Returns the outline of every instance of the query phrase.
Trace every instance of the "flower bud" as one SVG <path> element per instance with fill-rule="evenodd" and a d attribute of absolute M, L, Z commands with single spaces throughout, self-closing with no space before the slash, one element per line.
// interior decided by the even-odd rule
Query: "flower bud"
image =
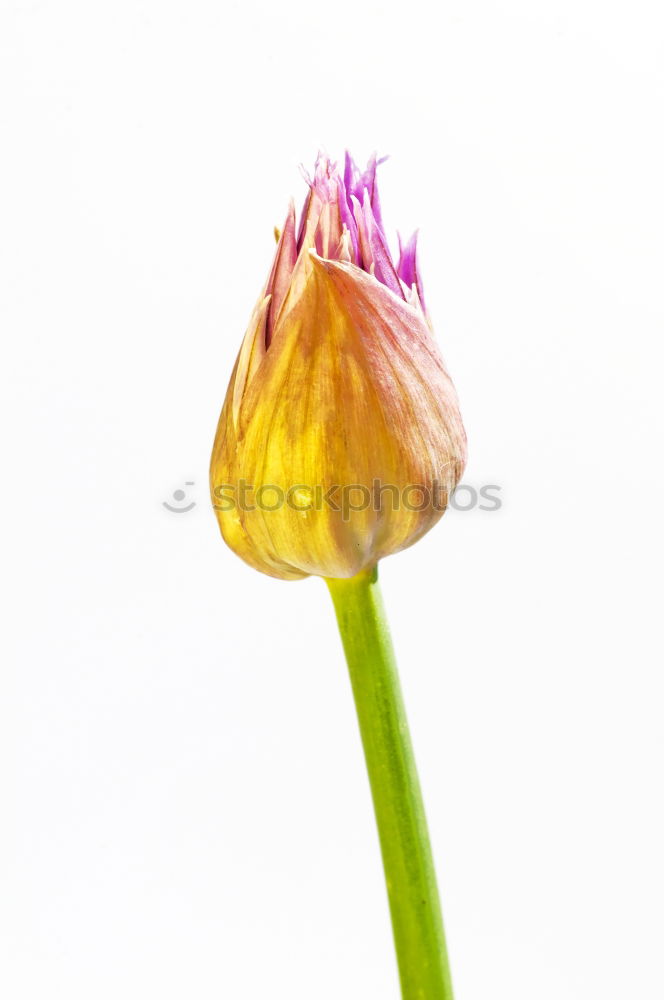
<path fill-rule="evenodd" d="M 440 519 L 465 464 L 465 437 L 455 390 L 445 368 L 426 315 L 417 259 L 417 234 L 402 246 L 396 267 L 385 238 L 376 185 L 376 159 L 361 174 L 347 154 L 344 173 L 320 155 L 298 229 L 292 204 L 279 238 L 272 270 L 253 314 L 232 374 L 215 439 L 211 465 L 212 498 L 224 540 L 245 561 L 268 575 L 294 580 L 311 574 L 334 578 L 350 577 L 416 541 Z"/>

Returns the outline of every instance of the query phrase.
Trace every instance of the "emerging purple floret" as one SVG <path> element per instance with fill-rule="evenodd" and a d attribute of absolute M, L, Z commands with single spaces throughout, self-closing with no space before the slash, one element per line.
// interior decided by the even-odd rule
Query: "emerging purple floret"
<path fill-rule="evenodd" d="M 382 220 L 376 175 L 378 165 L 383 162 L 373 155 L 364 171 L 360 170 L 346 151 L 343 172 L 326 156 L 320 153 L 316 161 L 313 178 L 305 174 L 309 189 L 296 232 L 295 209 L 291 206 L 280 237 L 273 267 L 266 290 L 271 299 L 266 325 L 266 345 L 269 346 L 275 324 L 295 271 L 311 247 L 324 259 L 348 261 L 371 274 L 400 298 L 425 308 L 417 257 L 417 231 L 404 246 L 399 238 L 399 259 L 396 266 L 388 245 Z"/>

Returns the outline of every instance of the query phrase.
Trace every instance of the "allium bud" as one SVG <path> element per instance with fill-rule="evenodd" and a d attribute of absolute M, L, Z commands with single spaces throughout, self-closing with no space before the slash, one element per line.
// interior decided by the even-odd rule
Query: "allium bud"
<path fill-rule="evenodd" d="M 255 308 L 234 368 L 219 422 L 211 462 L 211 494 L 224 539 L 233 550 L 256 569 L 286 580 L 314 574 L 330 578 L 350 577 L 416 541 L 439 520 L 465 464 L 465 437 L 455 390 L 445 368 L 426 313 L 417 257 L 417 234 L 402 246 L 396 266 L 387 244 L 378 199 L 375 157 L 362 174 L 347 154 L 343 173 L 325 157 L 319 156 L 298 228 L 292 203 L 281 232 L 269 278 Z"/>

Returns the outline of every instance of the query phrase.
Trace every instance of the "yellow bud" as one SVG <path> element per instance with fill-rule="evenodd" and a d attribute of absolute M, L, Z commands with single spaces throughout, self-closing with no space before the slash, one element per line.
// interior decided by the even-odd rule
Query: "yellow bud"
<path fill-rule="evenodd" d="M 236 553 L 257 569 L 285 580 L 313 574 L 328 577 L 349 577 L 417 541 L 442 515 L 448 498 L 462 474 L 465 457 L 465 438 L 455 393 L 421 308 L 400 298 L 370 274 L 349 262 L 325 260 L 310 252 L 310 270 L 300 295 L 281 310 L 269 347 L 265 349 L 265 318 L 270 301 L 259 302 L 233 373 L 217 431 L 211 466 L 212 496 L 223 537 Z"/>

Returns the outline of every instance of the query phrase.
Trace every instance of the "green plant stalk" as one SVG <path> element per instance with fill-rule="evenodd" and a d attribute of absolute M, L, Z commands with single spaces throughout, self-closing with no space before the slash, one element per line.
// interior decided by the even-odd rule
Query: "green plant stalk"
<path fill-rule="evenodd" d="M 424 809 L 390 635 L 377 579 L 377 568 L 348 579 L 328 579 L 349 670 L 372 793 L 387 887 L 403 1000 L 454 1000 L 437 885 Z"/>

